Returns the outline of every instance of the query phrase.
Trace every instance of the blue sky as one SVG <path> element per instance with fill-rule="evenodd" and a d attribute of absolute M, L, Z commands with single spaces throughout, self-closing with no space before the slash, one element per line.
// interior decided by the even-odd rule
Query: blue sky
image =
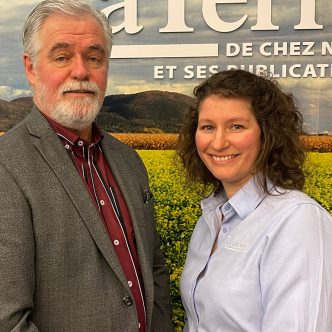
<path fill-rule="evenodd" d="M 244 0 L 240 3 L 234 4 L 238 0 L 228 1 L 221 1 L 203 14 L 202 3 L 208 4 L 208 0 L 178 0 L 178 3 L 185 3 L 184 21 L 191 32 L 160 32 L 168 23 L 168 4 L 177 3 L 173 0 L 126 0 L 122 1 L 110 0 L 106 1 L 96 0 L 91 2 L 101 10 L 113 5 L 126 6 L 137 11 L 137 24 L 143 28 L 137 33 L 129 34 L 122 30 L 114 34 L 114 56 L 119 53 L 119 46 L 126 45 L 130 47 L 127 58 L 111 58 L 107 94 L 132 93 L 149 90 L 161 90 L 178 92 L 191 95 L 193 87 L 208 75 L 210 71 L 227 69 L 228 65 L 244 66 L 244 69 L 257 69 L 257 65 L 266 65 L 269 71 L 275 65 L 275 73 L 280 74 L 282 69 L 286 70 L 287 77 L 278 79 L 285 90 L 293 92 L 304 117 L 307 131 L 312 132 L 332 131 L 332 112 L 330 107 L 332 103 L 331 54 L 322 55 L 322 42 L 332 47 L 332 5 L 330 0 L 271 0 L 272 23 L 279 26 L 279 30 L 269 31 L 259 31 L 250 29 L 257 23 L 259 13 L 258 7 L 268 0 Z M 2 2 L 0 16 L 0 99 L 9 100 L 32 95 L 24 75 L 22 60 L 21 31 L 24 19 L 39 0 L 12 0 Z M 161 57 L 136 59 L 129 57 L 138 50 L 138 45 L 162 45 L 166 44 L 216 44 L 218 54 L 210 57 L 201 57 L 165 58 Z M 311 3 L 315 3 L 315 22 L 324 27 L 318 30 L 308 29 L 295 31 L 294 27 L 300 22 L 301 3 L 304 10 Z M 234 31 L 224 32 L 215 31 L 210 23 L 218 18 L 227 26 L 243 18 L 244 24 Z M 124 20 L 124 9 L 120 9 L 112 13 L 109 18 L 115 31 Z M 226 54 L 227 48 L 232 51 L 239 46 L 243 51 L 243 42 L 249 48 L 246 55 L 241 53 L 237 55 Z M 270 43 L 276 47 L 266 46 L 265 51 L 275 51 L 277 55 L 263 56 L 260 49 L 264 43 Z M 287 71 L 295 66 L 295 72 L 301 77 L 294 77 Z M 280 47 L 285 43 L 285 54 L 275 48 Z M 209 48 L 207 46 L 200 46 L 203 52 Z M 322 73 L 322 66 L 326 66 L 325 73 Z M 312 69 L 318 77 L 313 77 Z M 219 2 L 210 0 L 210 4 Z M 174 77 L 170 77 L 171 68 Z"/>

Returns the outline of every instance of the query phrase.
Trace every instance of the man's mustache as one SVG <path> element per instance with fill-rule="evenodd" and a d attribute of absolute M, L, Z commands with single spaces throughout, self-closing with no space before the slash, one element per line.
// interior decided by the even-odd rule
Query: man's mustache
<path fill-rule="evenodd" d="M 96 83 L 92 82 L 88 82 L 82 81 L 84 82 L 71 81 L 73 82 L 67 82 L 62 85 L 59 89 L 59 93 L 62 95 L 69 92 L 74 93 L 89 93 L 95 95 L 99 95 L 99 89 Z"/>

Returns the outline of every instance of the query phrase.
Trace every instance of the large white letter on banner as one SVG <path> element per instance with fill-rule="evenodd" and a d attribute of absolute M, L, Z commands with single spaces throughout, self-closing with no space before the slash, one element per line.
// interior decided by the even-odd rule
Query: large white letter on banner
<path fill-rule="evenodd" d="M 168 3 L 168 21 L 167 25 L 163 28 L 159 29 L 159 32 L 192 32 L 195 30 L 194 29 L 187 26 L 185 22 L 185 0 L 169 0 Z"/>
<path fill-rule="evenodd" d="M 266 1 L 266 0 L 262 1 L 258 0 L 257 7 L 257 21 L 256 25 L 252 26 L 250 30 L 279 30 L 279 26 L 273 25 L 272 22 L 272 9 L 271 0 Z"/>
<path fill-rule="evenodd" d="M 315 19 L 315 15 L 316 9 L 315 11 L 316 0 L 302 0 L 301 3 L 301 19 L 299 24 L 294 27 L 295 30 L 307 29 L 311 30 L 316 29 L 323 29 L 323 25 L 320 25 L 316 23 Z"/>
<path fill-rule="evenodd" d="M 129 34 L 135 34 L 142 30 L 144 26 L 138 26 L 137 23 L 137 0 L 124 0 L 122 3 L 111 5 L 103 9 L 102 11 L 106 16 L 108 18 L 115 11 L 121 8 L 124 8 L 124 22 L 121 24 L 117 26 L 112 26 L 112 30 L 114 34 L 125 28 L 125 32 Z"/>
<path fill-rule="evenodd" d="M 206 23 L 214 30 L 220 32 L 230 32 L 240 28 L 245 21 L 249 15 L 244 15 L 240 20 L 231 23 L 222 21 L 218 15 L 216 8 L 216 4 L 232 4 L 247 3 L 247 0 L 203 0 L 202 9 L 203 16 Z"/>

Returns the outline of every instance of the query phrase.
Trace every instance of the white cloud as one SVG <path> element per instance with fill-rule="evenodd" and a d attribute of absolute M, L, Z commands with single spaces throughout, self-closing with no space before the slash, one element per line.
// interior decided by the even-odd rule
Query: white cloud
<path fill-rule="evenodd" d="M 19 33 L 21 30 L 25 19 L 29 13 L 33 8 L 36 4 L 40 2 L 39 0 L 11 0 L 9 1 L 2 1 L 1 5 L 0 18 L 0 32 Z"/>
<path fill-rule="evenodd" d="M 19 89 L 14 88 L 9 86 L 0 86 L 0 99 L 9 101 L 17 98 L 31 96 L 32 94 L 31 90 Z"/>
<path fill-rule="evenodd" d="M 292 78 L 289 78 L 280 80 L 281 86 L 287 91 L 294 92 L 297 99 L 301 102 L 305 101 L 305 103 L 311 102 L 316 104 L 320 104 L 321 109 L 327 112 L 330 107 L 331 99 L 330 92 L 332 89 L 332 83 L 330 78 L 317 78 L 301 80 Z"/>
<path fill-rule="evenodd" d="M 17 9 L 25 6 L 29 6 L 33 7 L 33 5 L 38 3 L 41 1 L 39 0 L 12 0 L 10 1 L 2 1 L 1 8 L 1 16 L 7 16 L 7 13 L 11 13 L 15 12 L 17 16 Z"/>

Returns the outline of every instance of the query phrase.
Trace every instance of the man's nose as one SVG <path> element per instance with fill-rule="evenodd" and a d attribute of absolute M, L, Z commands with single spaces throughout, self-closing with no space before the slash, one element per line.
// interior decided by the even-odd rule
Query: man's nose
<path fill-rule="evenodd" d="M 88 79 L 89 74 L 89 70 L 87 65 L 84 60 L 80 57 L 78 57 L 74 59 L 72 63 L 71 74 L 71 78 L 74 79 L 80 80 L 84 80 Z"/>

